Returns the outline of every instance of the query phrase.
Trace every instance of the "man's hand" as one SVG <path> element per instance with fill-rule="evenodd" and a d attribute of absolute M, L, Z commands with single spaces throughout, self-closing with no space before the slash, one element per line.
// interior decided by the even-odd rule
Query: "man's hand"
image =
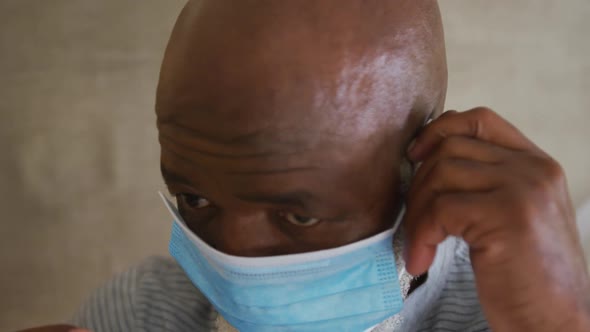
<path fill-rule="evenodd" d="M 425 272 L 433 261 L 437 245 L 450 235 L 462 237 L 469 245 L 478 293 L 485 315 L 494 331 L 590 331 L 590 283 L 575 223 L 575 217 L 570 200 L 564 175 L 560 165 L 530 141 L 514 127 L 489 109 L 477 108 L 466 112 L 447 112 L 424 128 L 408 152 L 408 157 L 413 161 L 422 163 L 414 178 L 408 197 L 405 225 L 408 239 L 407 258 L 407 270 L 415 275 Z"/>

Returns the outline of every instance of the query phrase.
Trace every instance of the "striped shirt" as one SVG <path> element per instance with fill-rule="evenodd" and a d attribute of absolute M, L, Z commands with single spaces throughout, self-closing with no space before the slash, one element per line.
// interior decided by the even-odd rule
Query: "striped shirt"
<path fill-rule="evenodd" d="M 217 313 L 207 300 L 191 282 L 180 267 L 170 258 L 152 257 L 135 267 L 116 277 L 94 292 L 71 321 L 74 325 L 90 329 L 95 332 L 139 331 L 144 332 L 174 331 L 181 332 L 198 332 L 223 331 L 217 327 Z M 428 279 L 405 299 L 403 311 L 373 328 L 372 332 L 401 331 L 465 331 L 470 332 L 490 330 L 480 307 L 467 246 L 463 241 L 450 237 L 439 246 L 435 260 L 428 273 Z"/>

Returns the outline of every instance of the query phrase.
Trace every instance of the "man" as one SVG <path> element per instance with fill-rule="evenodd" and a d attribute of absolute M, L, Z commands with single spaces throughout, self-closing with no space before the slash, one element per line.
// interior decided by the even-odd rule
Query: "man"
<path fill-rule="evenodd" d="M 179 235 L 174 235 L 171 250 L 183 268 L 166 259 L 152 259 L 115 279 L 98 291 L 76 316 L 75 325 L 97 331 L 213 331 L 225 319 L 244 330 L 278 331 L 349 330 L 354 324 L 378 331 L 417 331 L 440 330 L 471 331 L 585 331 L 590 329 L 590 284 L 579 243 L 564 177 L 559 165 L 503 119 L 485 107 L 463 112 L 443 112 L 447 78 L 443 34 L 437 2 L 424 0 L 360 1 L 230 1 L 190 1 L 180 16 L 170 40 L 162 68 L 156 106 L 161 147 L 162 172 L 170 193 L 177 198 Z M 205 274 L 210 257 L 290 257 L 364 242 L 392 228 L 398 215 L 403 215 L 403 231 L 393 233 L 395 263 L 390 270 L 398 273 L 403 308 L 394 309 L 382 324 L 361 313 L 354 319 L 336 316 L 346 303 L 326 309 L 334 320 L 343 322 L 338 329 L 320 328 L 325 320 L 305 321 L 305 314 L 282 322 L 289 313 L 267 320 L 240 304 L 215 295 L 219 292 L 232 296 L 242 289 L 226 290 Z M 193 241 L 201 247 L 183 257 L 183 246 L 174 241 Z M 412 173 L 410 164 L 416 167 L 409 191 L 405 184 Z M 291 297 L 307 290 L 294 284 Z M 269 295 L 267 311 L 275 310 L 274 299 Z M 364 310 L 360 293 L 356 310 Z"/>

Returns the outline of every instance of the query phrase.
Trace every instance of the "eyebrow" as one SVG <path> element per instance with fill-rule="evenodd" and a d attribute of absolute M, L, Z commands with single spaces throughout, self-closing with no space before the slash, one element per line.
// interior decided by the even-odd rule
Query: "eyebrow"
<path fill-rule="evenodd" d="M 309 202 L 316 199 L 314 195 L 308 191 L 302 190 L 295 191 L 282 193 L 249 193 L 237 194 L 234 196 L 244 201 L 262 203 L 266 203 L 278 205 L 294 206 L 304 208 L 308 206 Z"/>
<path fill-rule="evenodd" d="M 249 202 L 265 203 L 270 204 L 277 205 L 298 207 L 307 210 L 311 202 L 317 200 L 317 197 L 307 190 L 295 190 L 295 191 L 280 193 L 244 193 L 236 194 L 235 197 L 241 200 Z M 163 178 L 166 182 L 187 183 L 187 184 L 191 182 L 185 177 L 167 168 L 162 163 L 160 167 Z"/>
<path fill-rule="evenodd" d="M 192 182 L 185 177 L 167 168 L 162 164 L 161 163 L 160 168 L 162 176 L 166 182 L 188 183 Z"/>
<path fill-rule="evenodd" d="M 319 167 L 292 167 L 294 168 L 276 169 L 264 170 L 242 171 L 237 171 L 227 172 L 227 174 L 236 175 L 269 175 L 285 173 L 301 172 L 306 171 L 310 171 L 319 169 Z"/>

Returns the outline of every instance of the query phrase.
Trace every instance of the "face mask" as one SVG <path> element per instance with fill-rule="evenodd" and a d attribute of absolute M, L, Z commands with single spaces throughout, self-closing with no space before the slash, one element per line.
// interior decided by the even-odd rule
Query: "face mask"
<path fill-rule="evenodd" d="M 169 250 L 191 280 L 224 318 L 241 332 L 292 331 L 363 331 L 400 312 L 403 304 L 392 246 L 392 237 L 401 220 L 402 212 L 397 218 L 394 228 L 358 242 L 332 249 L 299 254 L 265 257 L 243 257 L 228 255 L 214 249 L 189 230 L 174 205 L 160 193 L 166 205 L 174 217 Z"/>

